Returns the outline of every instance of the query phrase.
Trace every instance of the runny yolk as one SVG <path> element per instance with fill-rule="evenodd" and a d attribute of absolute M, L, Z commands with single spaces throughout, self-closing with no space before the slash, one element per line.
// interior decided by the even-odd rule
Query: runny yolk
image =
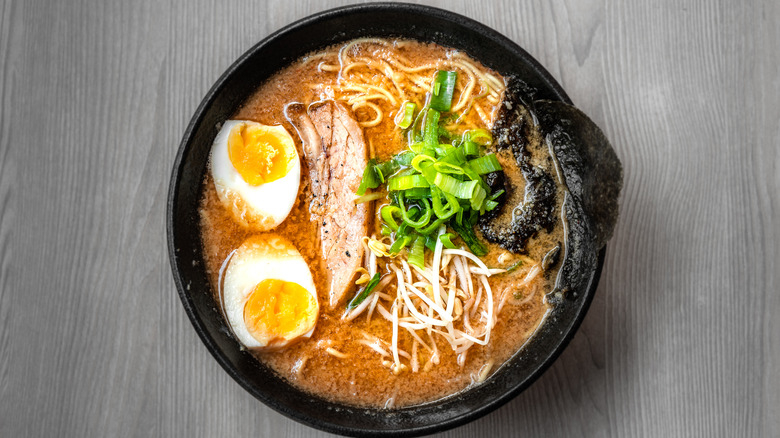
<path fill-rule="evenodd" d="M 287 339 L 291 335 L 301 335 L 300 331 L 311 325 L 316 317 L 316 300 L 308 290 L 296 283 L 275 279 L 266 279 L 259 283 L 249 297 L 244 308 L 244 320 L 249 333 L 260 341 L 282 337 Z"/>
<path fill-rule="evenodd" d="M 293 140 L 282 126 L 269 126 L 241 123 L 232 128 L 228 138 L 228 152 L 230 160 L 243 179 L 252 186 L 257 186 L 277 180 L 286 175 L 292 167 L 292 161 L 295 157 Z"/>

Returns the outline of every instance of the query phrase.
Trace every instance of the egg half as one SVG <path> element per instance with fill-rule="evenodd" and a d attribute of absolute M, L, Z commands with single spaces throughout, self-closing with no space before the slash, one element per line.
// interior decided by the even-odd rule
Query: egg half
<path fill-rule="evenodd" d="M 228 120 L 223 125 L 216 137 L 211 149 L 211 169 L 214 182 L 219 199 L 240 224 L 262 231 L 269 230 L 279 225 L 288 215 L 296 199 L 300 181 L 300 161 L 293 139 L 283 126 L 267 126 L 253 121 Z"/>
<path fill-rule="evenodd" d="M 226 316 L 235 336 L 246 348 L 266 350 L 279 349 L 301 339 L 311 337 L 319 314 L 319 305 L 311 271 L 299 252 L 289 241 L 275 234 L 265 234 L 248 238 L 233 254 L 225 271 L 222 289 L 224 309 Z"/>

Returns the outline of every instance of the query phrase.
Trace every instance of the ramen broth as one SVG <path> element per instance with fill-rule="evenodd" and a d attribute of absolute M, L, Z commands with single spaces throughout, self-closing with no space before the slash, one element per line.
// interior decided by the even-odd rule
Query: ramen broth
<path fill-rule="evenodd" d="M 297 387 L 330 400 L 356 406 L 389 407 L 408 406 L 438 399 L 484 381 L 524 344 L 542 322 L 549 309 L 544 296 L 553 288 L 556 272 L 552 270 L 538 275 L 525 287 L 508 298 L 500 312 L 487 345 L 473 345 L 461 359 L 444 339 L 437 338 L 438 363 L 416 372 L 406 369 L 395 373 L 387 364 L 387 359 L 359 341 L 365 332 L 388 341 L 392 336 L 392 326 L 375 312 L 370 320 L 364 313 L 351 321 L 344 321 L 345 302 L 332 309 L 328 304 L 326 267 L 320 253 L 317 224 L 311 220 L 309 209 L 310 187 L 306 162 L 302 159 L 301 183 L 297 199 L 288 217 L 272 231 L 289 239 L 309 265 L 318 293 L 320 313 L 312 336 L 278 351 L 255 353 L 258 359 Z M 303 158 L 302 146 L 294 128 L 285 117 L 284 107 L 291 102 L 311 103 L 326 99 L 339 99 L 338 86 L 344 73 L 338 57 L 343 46 L 337 46 L 302 59 L 267 79 L 231 118 L 254 121 L 267 125 L 283 125 L 296 141 L 299 154 Z M 257 232 L 238 224 L 219 201 L 211 175 L 205 177 L 200 211 L 204 257 L 215 298 L 219 302 L 220 271 L 231 253 L 247 238 Z M 382 121 L 375 126 L 365 126 L 375 119 L 376 112 L 366 106 L 353 107 L 356 120 L 364 125 L 363 131 L 370 155 L 384 161 L 407 148 L 405 136 L 393 120 L 401 104 L 378 99 L 375 103 L 385 113 Z M 366 54 L 377 60 L 387 53 L 400 57 L 411 66 L 439 65 L 442 60 L 450 60 L 464 54 L 433 44 L 404 41 L 350 47 L 354 59 Z M 525 255 L 514 255 L 494 244 L 488 244 L 489 254 L 481 258 L 488 267 L 506 266 L 508 261 L 528 260 L 527 264 L 540 263 L 545 254 L 562 241 L 562 226 L 559 222 L 551 232 L 541 232 L 529 241 Z M 481 126 L 490 130 L 499 102 L 482 101 L 479 111 L 472 108 L 456 130 L 469 126 Z M 497 274 L 489 278 L 497 308 L 501 291 L 519 281 L 529 272 Z M 398 346 L 409 353 L 413 348 L 412 336 L 402 330 L 398 336 Z M 407 91 L 406 99 L 425 104 L 425 92 Z M 471 58 L 463 58 L 473 66 L 501 78 Z M 418 346 L 417 351 L 423 364 L 431 355 Z M 379 220 L 375 219 L 368 230 L 379 235 Z M 373 216 L 383 200 L 376 200 L 369 210 Z M 379 272 L 385 272 L 385 258 L 379 260 Z M 355 295 L 356 287 L 347 294 L 346 302 Z M 425 73 L 432 76 L 435 68 Z M 459 98 L 457 90 L 453 102 Z M 560 199 L 556 211 L 560 213 Z"/>

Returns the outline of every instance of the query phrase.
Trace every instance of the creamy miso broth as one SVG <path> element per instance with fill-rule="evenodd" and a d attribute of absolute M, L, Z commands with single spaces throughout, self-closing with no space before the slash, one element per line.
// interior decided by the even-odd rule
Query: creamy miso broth
<path fill-rule="evenodd" d="M 412 40 L 357 40 L 306 56 L 268 79 L 231 118 L 285 128 L 298 155 L 285 162 L 301 161 L 297 190 L 283 182 L 296 172 L 289 163 L 284 177 L 265 179 L 283 189 L 269 190 L 276 196 L 284 190 L 293 190 L 292 208 L 278 225 L 267 230 L 270 219 L 255 223 L 235 212 L 245 205 L 230 188 L 218 188 L 212 171 L 205 177 L 201 207 L 201 231 L 206 265 L 218 307 L 225 311 L 225 282 L 241 244 L 254 237 L 268 240 L 267 251 L 284 248 L 285 256 L 299 254 L 309 269 L 319 308 L 313 330 L 301 335 L 309 326 L 296 326 L 297 337 L 250 348 L 260 360 L 296 386 L 327 399 L 357 406 L 400 407 L 435 400 L 486 380 L 531 337 L 549 310 L 544 295 L 553 289 L 564 234 L 561 220 L 538 227 L 517 252 L 486 241 L 480 227 L 468 226 L 487 253 L 476 257 L 462 234 L 454 231 L 444 219 L 436 228 L 430 219 L 396 255 L 391 246 L 405 230 L 393 229 L 381 213 L 383 206 L 399 202 L 388 181 L 394 174 L 416 185 L 429 184 L 447 209 L 447 201 L 455 197 L 453 209 L 474 210 L 481 224 L 496 211 L 512 212 L 530 205 L 501 205 L 522 198 L 524 177 L 513 168 L 515 156 L 497 146 L 499 139 L 484 135 L 492 130 L 504 101 L 505 79 L 462 52 Z M 254 308 L 281 314 L 255 322 L 244 309 L 249 334 L 258 323 L 267 331 L 292 327 L 300 315 L 314 316 L 295 302 L 282 303 L 296 276 L 292 270 L 284 282 L 262 289 L 273 298 L 255 300 Z M 388 162 L 412 148 L 432 157 L 401 165 L 378 186 L 356 195 L 366 167 Z M 472 174 L 470 166 L 440 164 L 441 159 L 456 149 L 467 151 L 466 141 L 476 144 L 482 152 L 464 160 L 478 171 L 482 156 L 494 154 L 503 170 L 481 174 L 482 183 L 456 170 L 460 166 Z M 423 200 L 426 187 L 411 187 L 402 192 L 411 222 L 424 222 L 422 211 L 435 209 L 433 200 Z M 530 132 L 527 140 L 528 162 L 555 176 L 554 161 L 536 133 Z M 434 184 L 434 163 L 444 176 L 438 178 L 474 191 L 471 199 L 451 196 Z M 272 156 L 261 170 L 271 174 L 287 156 L 282 147 L 265 147 Z M 433 119 L 432 106 L 439 106 L 438 133 L 414 136 Z M 369 295 L 352 309 L 347 306 L 376 277 L 378 281 Z M 270 135 L 272 144 L 287 136 L 248 129 L 242 141 L 250 144 L 252 135 Z M 411 264 L 417 238 L 423 248 L 423 269 Z M 563 189 L 552 195 L 552 215 L 559 219 Z M 448 108 L 435 100 L 449 84 L 453 86 Z M 439 267 L 439 283 L 434 285 L 433 267 Z M 404 223 L 401 214 L 389 214 L 392 221 Z M 478 187 L 484 187 L 486 200 L 481 200 Z M 427 237 L 421 233 L 428 227 L 435 229 Z"/>

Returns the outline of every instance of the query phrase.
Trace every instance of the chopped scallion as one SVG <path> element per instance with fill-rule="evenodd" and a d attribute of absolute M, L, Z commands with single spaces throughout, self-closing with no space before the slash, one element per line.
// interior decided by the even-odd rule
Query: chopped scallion
<path fill-rule="evenodd" d="M 453 175 L 460 175 L 464 174 L 464 169 L 460 166 L 442 161 L 440 161 L 433 164 L 435 170 L 441 173 Z"/>
<path fill-rule="evenodd" d="M 396 239 L 393 243 L 389 249 L 389 254 L 397 254 L 412 241 L 412 236 L 404 236 Z"/>
<path fill-rule="evenodd" d="M 433 183 L 444 192 L 461 199 L 471 199 L 474 194 L 474 190 L 478 185 L 478 181 L 461 181 L 448 175 L 441 173 L 437 173 Z"/>
<path fill-rule="evenodd" d="M 475 143 L 482 146 L 487 146 L 491 144 L 493 139 L 491 133 L 484 129 L 475 129 L 467 132 L 466 135 L 468 137 L 468 141 Z"/>
<path fill-rule="evenodd" d="M 424 252 L 425 236 L 418 236 L 413 243 L 410 251 L 408 260 L 409 264 L 413 265 L 421 269 L 424 269 Z"/>
<path fill-rule="evenodd" d="M 431 189 L 432 204 L 435 214 L 442 219 L 447 219 L 460 210 L 460 205 L 455 197 L 446 193 L 442 193 L 440 189 L 435 187 Z M 445 197 L 447 204 L 446 209 L 442 201 L 441 197 Z"/>
<path fill-rule="evenodd" d="M 498 207 L 503 190 L 493 191 L 482 175 L 503 170 L 494 153 L 485 155 L 484 150 L 494 142 L 491 133 L 484 129 L 473 129 L 462 134 L 449 131 L 445 126 L 456 121 L 460 115 L 450 112 L 458 73 L 453 71 L 437 71 L 427 105 L 418 111 L 415 103 L 408 101 L 403 103 L 396 116 L 395 124 L 406 131 L 409 149 L 384 162 L 369 160 L 359 188 L 357 203 L 387 197 L 390 203 L 380 209 L 382 235 L 391 237 L 390 254 L 397 254 L 405 248 L 409 250 L 409 263 L 422 269 L 425 261 L 425 249 L 434 250 L 439 240 L 447 248 L 455 248 L 454 240 L 458 238 L 477 256 L 483 256 L 487 250 L 484 244 L 477 239 L 474 228 L 479 216 Z M 374 194 L 366 191 L 380 187 Z M 451 232 L 439 231 L 448 228 Z"/>
<path fill-rule="evenodd" d="M 376 160 L 369 160 L 367 167 L 364 170 L 362 179 L 357 191 L 356 194 L 360 196 L 364 195 L 367 189 L 371 188 L 372 189 L 377 188 L 381 183 L 380 179 L 375 170 Z"/>
<path fill-rule="evenodd" d="M 391 177 L 388 181 L 388 191 L 399 191 L 408 189 L 429 187 L 430 185 L 423 175 L 417 174 L 398 176 Z"/>
<path fill-rule="evenodd" d="M 401 214 L 404 222 L 415 229 L 425 227 L 430 221 L 432 214 L 432 209 L 427 199 L 421 199 L 422 206 L 413 206 L 408 210 L 406 209 L 403 194 L 399 199 Z M 416 208 L 422 211 L 420 218 L 418 219 L 410 214 L 411 208 Z"/>
<path fill-rule="evenodd" d="M 413 102 L 406 102 L 403 107 L 403 112 L 398 111 L 400 116 L 402 113 L 402 117 L 396 123 L 401 129 L 406 129 L 410 127 L 414 119 L 414 112 L 416 108 L 416 104 Z"/>
<path fill-rule="evenodd" d="M 419 188 L 415 188 L 409 189 L 404 191 L 404 197 L 407 199 L 430 199 L 431 195 L 430 188 L 425 188 L 421 187 Z"/>
<path fill-rule="evenodd" d="M 466 157 L 474 157 L 479 155 L 479 146 L 475 143 L 469 140 L 465 140 L 463 143 L 463 152 Z"/>
<path fill-rule="evenodd" d="M 468 163 L 472 170 L 473 170 L 480 175 L 502 170 L 502 168 L 495 154 L 489 154 L 484 156 L 470 160 Z"/>
<path fill-rule="evenodd" d="M 394 231 L 398 230 L 399 226 L 394 217 L 395 213 L 400 216 L 401 210 L 398 206 L 390 205 L 385 205 L 380 209 L 380 214 L 385 224 L 386 224 Z"/>
<path fill-rule="evenodd" d="M 487 194 L 486 190 L 483 188 L 478 186 L 475 189 L 472 197 L 470 198 L 471 208 L 478 211 L 483 212 L 484 208 L 483 204 L 486 198 Z"/>
<path fill-rule="evenodd" d="M 450 224 L 456 233 L 457 232 L 469 248 L 473 254 L 480 257 L 487 254 L 487 247 L 477 239 L 472 226 L 466 226 L 451 222 Z"/>
<path fill-rule="evenodd" d="M 452 241 L 451 239 L 455 236 L 451 233 L 444 233 L 439 236 L 439 239 L 442 243 L 445 248 L 451 249 L 455 249 L 456 247 Z"/>
<path fill-rule="evenodd" d="M 417 171 L 422 173 L 423 166 L 433 164 L 436 160 L 432 156 L 420 154 L 413 158 L 411 162 L 411 166 Z"/>
<path fill-rule="evenodd" d="M 436 72 L 432 88 L 432 93 L 430 101 L 430 107 L 438 111 L 449 111 L 451 107 L 454 90 L 457 79 L 457 72 L 453 71 L 440 71 L 442 70 Z"/>
<path fill-rule="evenodd" d="M 505 193 L 504 189 L 500 189 L 489 196 L 487 199 L 491 201 L 494 201 L 500 197 L 501 195 Z"/>
<path fill-rule="evenodd" d="M 425 237 L 425 248 L 429 249 L 431 251 L 435 251 L 436 243 L 437 240 L 435 235 L 428 235 L 426 236 Z"/>
<path fill-rule="evenodd" d="M 418 233 L 424 235 L 429 235 L 437 231 L 440 225 L 444 223 L 449 219 L 447 218 L 439 218 L 432 222 L 431 224 L 424 228 L 420 229 L 418 229 Z"/>
<path fill-rule="evenodd" d="M 485 203 L 485 211 L 491 211 L 497 207 L 499 205 L 498 202 L 490 200 L 486 200 Z"/>
<path fill-rule="evenodd" d="M 438 136 L 439 129 L 438 125 L 440 117 L 440 113 L 434 109 L 430 108 L 427 111 L 423 131 L 423 143 L 424 147 L 435 148 L 439 143 L 439 134 Z"/>
<path fill-rule="evenodd" d="M 355 308 L 359 306 L 363 301 L 370 296 L 380 280 L 380 276 L 377 272 L 368 282 L 364 288 L 348 303 L 347 307 L 347 311 L 350 311 Z"/>
<path fill-rule="evenodd" d="M 407 167 L 411 165 L 413 159 L 415 158 L 416 154 L 410 151 L 406 151 L 398 154 L 389 161 L 397 165 L 396 170 L 400 167 L 403 166 Z"/>

